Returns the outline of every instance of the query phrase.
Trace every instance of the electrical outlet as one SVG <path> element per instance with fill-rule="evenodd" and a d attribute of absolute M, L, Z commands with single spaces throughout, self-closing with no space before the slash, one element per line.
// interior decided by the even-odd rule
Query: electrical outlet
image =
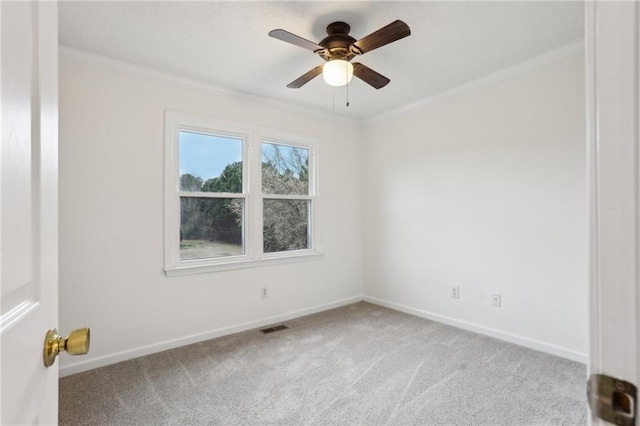
<path fill-rule="evenodd" d="M 455 286 L 451 287 L 451 298 L 454 298 L 459 299 L 460 297 L 459 290 L 459 286 Z"/>
<path fill-rule="evenodd" d="M 501 307 L 501 295 L 499 294 L 493 294 L 492 299 L 492 305 L 495 307 Z"/>
<path fill-rule="evenodd" d="M 268 288 L 266 287 L 262 287 L 261 290 L 261 298 L 265 299 L 268 298 Z"/>

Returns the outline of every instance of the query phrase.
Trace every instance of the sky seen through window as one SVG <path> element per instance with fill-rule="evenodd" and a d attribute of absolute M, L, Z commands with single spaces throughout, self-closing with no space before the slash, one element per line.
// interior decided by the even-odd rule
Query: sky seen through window
<path fill-rule="evenodd" d="M 214 177 L 218 177 L 226 166 L 232 163 L 242 161 L 242 139 L 222 136 L 181 131 L 179 133 L 179 172 L 180 176 L 187 174 L 202 178 L 203 182 Z"/>

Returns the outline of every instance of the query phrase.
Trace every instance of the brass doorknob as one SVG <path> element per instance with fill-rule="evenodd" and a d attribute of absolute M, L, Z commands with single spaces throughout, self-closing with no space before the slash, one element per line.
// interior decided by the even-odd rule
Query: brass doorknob
<path fill-rule="evenodd" d="M 43 359 L 45 367 L 50 367 L 54 363 L 57 356 L 60 352 L 65 351 L 71 355 L 80 355 L 88 353 L 90 345 L 90 330 L 87 326 L 72 332 L 65 338 L 63 338 L 57 334 L 57 330 L 54 328 L 47 331 L 44 344 Z"/>

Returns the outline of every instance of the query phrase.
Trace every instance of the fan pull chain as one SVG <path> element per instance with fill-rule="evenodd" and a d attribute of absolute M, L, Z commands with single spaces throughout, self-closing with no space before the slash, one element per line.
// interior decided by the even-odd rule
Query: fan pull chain
<path fill-rule="evenodd" d="M 346 107 L 349 107 L 350 103 L 349 102 L 349 83 L 347 83 L 346 93 L 347 95 L 346 103 Z"/>
<path fill-rule="evenodd" d="M 349 107 L 349 86 L 348 73 L 348 69 L 349 68 L 345 67 L 345 75 L 347 83 L 346 86 L 346 107 Z"/>

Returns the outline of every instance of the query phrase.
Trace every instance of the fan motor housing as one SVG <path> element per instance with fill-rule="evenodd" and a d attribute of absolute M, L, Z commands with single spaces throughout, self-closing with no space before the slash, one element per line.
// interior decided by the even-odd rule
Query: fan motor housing
<path fill-rule="evenodd" d="M 349 36 L 350 26 L 344 22 L 335 22 L 327 25 L 327 30 L 328 36 L 321 41 L 319 45 L 325 48 L 328 54 L 321 55 L 327 60 L 340 59 L 349 60 L 356 56 L 350 51 L 350 45 L 356 41 L 353 37 Z"/>

